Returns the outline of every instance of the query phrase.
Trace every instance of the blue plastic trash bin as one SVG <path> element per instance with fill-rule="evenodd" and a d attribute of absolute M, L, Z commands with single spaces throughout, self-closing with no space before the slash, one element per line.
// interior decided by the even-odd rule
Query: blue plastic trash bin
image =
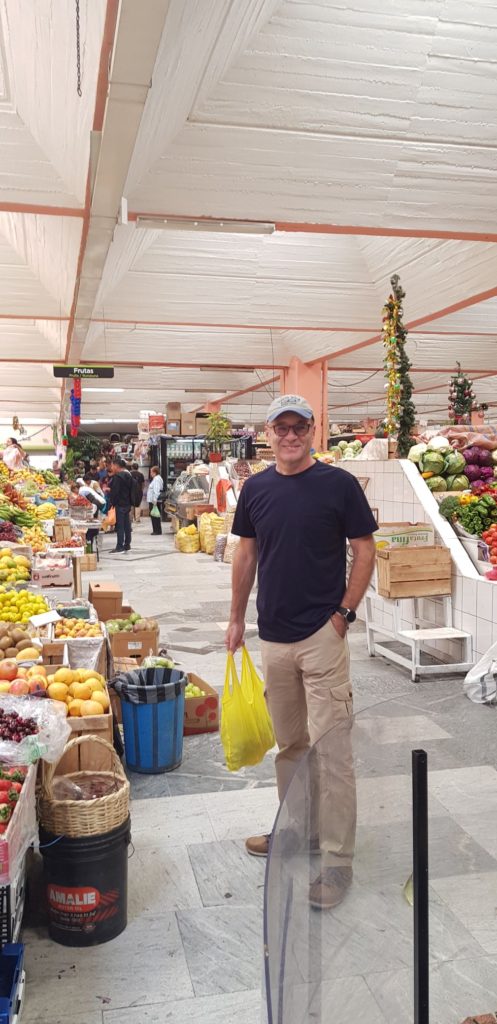
<path fill-rule="evenodd" d="M 122 717 L 126 763 L 131 770 L 142 773 L 161 773 L 171 771 L 178 767 L 182 762 L 184 712 L 186 677 L 181 671 L 173 669 L 147 669 L 129 673 L 114 680 L 113 685 L 121 697 Z"/>

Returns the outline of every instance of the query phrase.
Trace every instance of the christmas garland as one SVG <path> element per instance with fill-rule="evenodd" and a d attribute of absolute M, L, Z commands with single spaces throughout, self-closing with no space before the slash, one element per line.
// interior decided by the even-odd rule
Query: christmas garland
<path fill-rule="evenodd" d="M 448 410 L 451 421 L 455 424 L 468 423 L 472 412 L 475 407 L 475 394 L 472 389 L 472 380 L 467 377 L 462 370 L 459 362 L 456 362 L 457 371 L 449 381 L 449 387 Z"/>
<path fill-rule="evenodd" d="M 386 405 L 385 428 L 388 437 L 397 434 L 397 450 L 400 457 L 406 457 L 410 448 L 414 442 L 411 433 L 415 420 L 415 407 L 412 400 L 413 386 L 409 373 L 411 366 L 405 347 L 408 332 L 403 323 L 403 301 L 405 294 L 400 284 L 399 275 L 393 275 L 391 279 L 392 291 L 382 311 L 382 329 L 385 352 L 384 363 L 386 383 Z"/>

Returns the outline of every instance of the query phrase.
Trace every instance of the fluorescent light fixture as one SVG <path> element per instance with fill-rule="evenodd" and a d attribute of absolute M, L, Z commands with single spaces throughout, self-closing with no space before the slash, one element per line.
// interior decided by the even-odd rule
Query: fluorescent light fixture
<path fill-rule="evenodd" d="M 99 388 L 97 387 L 88 387 L 84 386 L 84 394 L 91 392 L 96 393 L 123 393 L 126 389 L 117 387 L 118 388 L 106 387 Z"/>
<path fill-rule="evenodd" d="M 217 393 L 224 394 L 228 394 L 228 389 L 215 387 L 204 386 L 203 388 L 187 388 L 183 389 L 184 393 L 195 394 Z"/>
<path fill-rule="evenodd" d="M 153 230 L 183 230 L 193 232 L 209 232 L 260 235 L 271 235 L 275 230 L 275 224 L 269 222 L 241 221 L 214 219 L 194 219 L 186 218 L 146 216 L 137 215 L 136 220 L 136 227 Z"/>

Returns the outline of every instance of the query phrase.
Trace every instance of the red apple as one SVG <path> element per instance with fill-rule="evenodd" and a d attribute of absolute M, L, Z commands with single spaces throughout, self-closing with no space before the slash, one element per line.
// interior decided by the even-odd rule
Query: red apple
<path fill-rule="evenodd" d="M 17 662 L 12 659 L 5 659 L 0 662 L 0 679 L 12 681 L 16 678 L 18 673 L 18 669 Z"/>
<path fill-rule="evenodd" d="M 11 684 L 9 692 L 15 695 L 24 695 L 29 693 L 29 685 L 26 680 L 21 678 L 22 679 L 15 679 Z"/>

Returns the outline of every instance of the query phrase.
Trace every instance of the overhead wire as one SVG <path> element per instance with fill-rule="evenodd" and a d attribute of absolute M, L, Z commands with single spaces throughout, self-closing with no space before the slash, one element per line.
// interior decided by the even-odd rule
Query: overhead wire
<path fill-rule="evenodd" d="M 347 388 L 354 387 L 363 383 L 364 383 L 381 372 L 383 372 L 383 368 L 379 368 L 366 377 L 359 381 L 354 382 L 350 383 L 350 382 L 343 384 L 335 384 L 328 382 L 328 388 Z"/>

